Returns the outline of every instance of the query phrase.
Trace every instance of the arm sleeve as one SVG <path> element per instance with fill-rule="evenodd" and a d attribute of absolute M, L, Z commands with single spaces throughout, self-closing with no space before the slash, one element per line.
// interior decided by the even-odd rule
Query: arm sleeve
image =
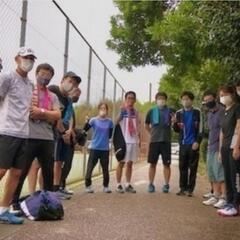
<path fill-rule="evenodd" d="M 2 101 L 5 97 L 6 96 L 10 86 L 11 79 L 8 78 L 6 74 L 0 74 L 0 101 Z"/>
<path fill-rule="evenodd" d="M 236 120 L 239 120 L 240 118 L 240 106 L 239 104 L 236 108 L 235 114 L 236 116 Z"/>
<path fill-rule="evenodd" d="M 92 126 L 93 128 L 94 123 L 94 119 L 92 119 L 94 118 L 90 119 L 90 121 L 86 123 L 85 124 L 83 128 L 83 129 L 86 133 Z"/>
<path fill-rule="evenodd" d="M 196 137 L 196 141 L 200 144 L 202 140 L 203 134 L 203 128 L 201 124 L 201 114 L 199 110 L 196 110 L 196 115 L 198 123 L 198 128 L 196 130 L 197 132 Z"/>

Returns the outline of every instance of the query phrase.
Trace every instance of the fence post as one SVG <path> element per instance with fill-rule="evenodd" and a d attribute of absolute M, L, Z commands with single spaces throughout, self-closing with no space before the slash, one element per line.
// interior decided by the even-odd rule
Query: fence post
<path fill-rule="evenodd" d="M 69 37 L 70 23 L 69 18 L 66 18 L 66 23 L 65 38 L 65 44 L 64 59 L 63 73 L 65 74 L 67 72 L 68 66 L 68 59 L 69 43 Z"/>
<path fill-rule="evenodd" d="M 104 66 L 104 70 L 103 83 L 103 99 L 105 99 L 106 95 L 106 75 L 107 71 L 106 66 Z"/>
<path fill-rule="evenodd" d="M 152 83 L 149 83 L 149 102 L 153 101 L 152 100 Z"/>
<path fill-rule="evenodd" d="M 20 47 L 25 46 L 26 38 L 26 29 L 27 17 L 28 1 L 26 0 L 22 0 L 22 14 L 20 20 L 21 18 L 21 24 L 20 39 Z"/>
<path fill-rule="evenodd" d="M 89 57 L 88 72 L 88 77 L 87 92 L 87 105 L 91 104 L 90 103 L 90 98 L 91 82 L 91 77 L 92 61 L 92 49 L 93 48 L 89 47 Z"/>
<path fill-rule="evenodd" d="M 116 95 L 117 81 L 118 80 L 114 79 L 114 87 L 113 92 L 114 90 L 113 101 L 113 111 L 112 116 L 113 120 L 115 120 L 116 114 Z"/>
<path fill-rule="evenodd" d="M 124 98 L 124 89 L 122 88 L 121 87 L 122 91 L 122 96 L 121 97 L 123 102 Z"/>

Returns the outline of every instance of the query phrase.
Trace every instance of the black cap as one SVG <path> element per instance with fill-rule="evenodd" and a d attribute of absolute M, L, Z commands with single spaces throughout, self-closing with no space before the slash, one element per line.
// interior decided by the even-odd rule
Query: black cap
<path fill-rule="evenodd" d="M 70 71 L 68 72 L 66 72 L 64 76 L 64 78 L 70 77 L 76 79 L 77 83 L 80 84 L 81 82 L 81 77 L 74 73 L 75 72 Z"/>

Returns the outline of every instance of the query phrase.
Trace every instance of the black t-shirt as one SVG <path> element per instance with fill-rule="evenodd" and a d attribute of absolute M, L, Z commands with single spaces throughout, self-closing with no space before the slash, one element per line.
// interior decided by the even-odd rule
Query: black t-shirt
<path fill-rule="evenodd" d="M 220 116 L 220 123 L 221 129 L 223 133 L 223 141 L 222 146 L 227 148 L 230 147 L 235 130 L 236 126 L 237 120 L 240 119 L 240 105 L 238 104 L 234 104 L 230 109 L 223 111 L 222 112 Z"/>
<path fill-rule="evenodd" d="M 47 88 L 52 92 L 57 95 L 60 105 L 60 110 L 62 114 L 62 118 L 64 118 L 65 113 L 69 102 L 69 97 L 62 95 L 61 91 L 60 90 L 59 86 L 55 85 L 52 85 Z"/>
<path fill-rule="evenodd" d="M 52 85 L 48 87 L 49 91 L 53 92 L 58 98 L 60 106 L 61 116 L 62 120 L 64 118 L 67 108 L 68 105 L 70 100 L 69 101 L 69 97 L 62 95 L 61 91 L 60 90 L 59 86 L 55 85 Z M 61 138 L 61 135 L 57 129 L 55 124 L 55 126 L 53 128 L 54 134 L 54 138 L 57 139 Z M 70 127 L 65 125 L 64 126 L 66 130 Z"/>

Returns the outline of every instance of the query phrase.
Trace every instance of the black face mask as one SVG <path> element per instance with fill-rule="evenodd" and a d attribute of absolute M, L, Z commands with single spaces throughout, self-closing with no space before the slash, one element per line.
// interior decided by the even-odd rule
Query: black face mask
<path fill-rule="evenodd" d="M 216 106 L 216 102 L 214 100 L 206 103 L 207 108 L 211 109 L 215 107 Z"/>

